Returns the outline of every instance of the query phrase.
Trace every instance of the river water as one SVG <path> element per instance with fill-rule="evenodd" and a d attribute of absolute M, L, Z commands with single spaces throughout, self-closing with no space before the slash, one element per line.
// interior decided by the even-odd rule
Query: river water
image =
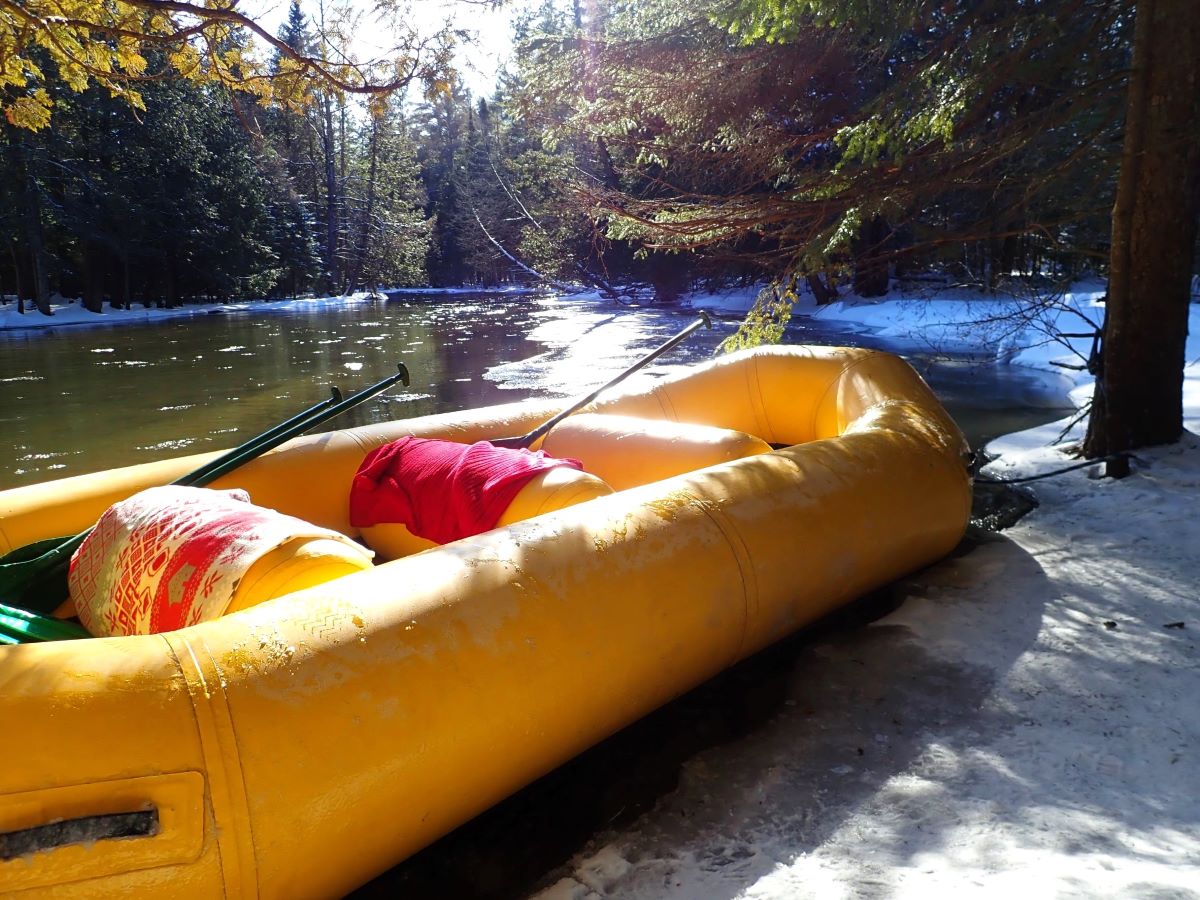
<path fill-rule="evenodd" d="M 402 360 L 413 377 L 409 389 L 398 387 L 326 427 L 342 427 L 544 396 L 575 397 L 607 380 L 694 319 L 689 310 L 627 307 L 571 298 L 482 293 L 466 297 L 413 295 L 351 305 L 277 311 L 253 310 L 207 314 L 149 324 L 0 332 L 0 489 L 82 473 L 235 445 L 327 396 L 329 384 L 349 393 L 392 374 Z M 1048 409 L 1035 377 L 1022 370 L 907 354 L 934 387 L 975 446 L 996 435 L 1058 418 L 1063 411 Z M 737 323 L 731 318 L 698 333 L 646 371 L 653 375 L 678 365 L 704 361 Z M 828 324 L 795 319 L 785 339 L 790 343 L 882 345 L 868 336 L 842 333 Z"/>

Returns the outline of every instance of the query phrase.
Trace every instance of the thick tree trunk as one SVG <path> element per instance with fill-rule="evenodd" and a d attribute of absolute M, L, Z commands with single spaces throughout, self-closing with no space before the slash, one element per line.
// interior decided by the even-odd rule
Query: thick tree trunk
<path fill-rule="evenodd" d="M 817 306 L 824 305 L 831 303 L 837 298 L 836 288 L 826 284 L 819 273 L 808 273 L 805 277 L 807 283 L 814 296 Z"/>
<path fill-rule="evenodd" d="M 132 300 L 130 256 L 127 250 L 120 255 L 120 261 L 122 268 L 122 279 L 117 297 L 110 301 L 110 306 L 117 309 L 130 309 Z"/>
<path fill-rule="evenodd" d="M 84 286 L 82 301 L 83 307 L 87 310 L 94 313 L 102 313 L 104 286 L 104 258 L 93 240 L 85 240 L 83 250 Z"/>
<path fill-rule="evenodd" d="M 27 155 L 18 129 L 10 129 L 10 151 L 16 175 L 20 184 L 20 217 L 29 253 L 33 280 L 34 300 L 37 309 L 45 315 L 54 315 L 50 306 L 50 290 L 47 253 L 45 249 L 40 187 L 29 168 Z"/>
<path fill-rule="evenodd" d="M 884 254 L 884 247 L 892 231 L 880 216 L 874 216 L 861 227 L 859 237 L 855 243 L 854 256 L 853 286 L 856 293 L 863 297 L 874 297 L 886 295 L 889 288 L 888 264 Z"/>
<path fill-rule="evenodd" d="M 177 257 L 173 254 L 164 261 L 163 267 L 164 289 L 164 297 L 160 299 L 159 303 L 165 305 L 166 308 L 174 308 L 180 305 L 176 295 L 176 285 L 175 268 L 173 260 Z"/>
<path fill-rule="evenodd" d="M 24 295 L 22 289 L 21 274 L 20 270 L 21 266 L 17 250 L 17 245 L 14 240 L 9 246 L 13 264 L 15 288 L 17 300 L 17 311 L 20 315 L 25 313 Z"/>
<path fill-rule="evenodd" d="M 1182 389 L 1188 319 L 1189 285 L 1200 200 L 1200 22 L 1195 13 L 1194 0 L 1139 0 L 1120 177 L 1114 206 L 1108 299 L 1097 379 L 1084 450 L 1089 458 L 1177 440 L 1182 435 Z"/>
<path fill-rule="evenodd" d="M 34 301 L 38 310 L 48 316 L 53 314 L 50 304 L 50 287 L 48 271 L 48 260 L 45 248 L 40 203 L 35 192 L 37 187 L 31 187 L 26 199 L 25 219 L 26 233 L 30 254 L 34 283 Z"/>
<path fill-rule="evenodd" d="M 380 137 L 378 120 L 373 120 L 370 141 L 370 155 L 365 207 L 355 255 L 351 268 L 348 287 L 352 290 L 359 286 L 366 287 L 365 279 L 372 227 L 375 212 L 379 146 Z"/>

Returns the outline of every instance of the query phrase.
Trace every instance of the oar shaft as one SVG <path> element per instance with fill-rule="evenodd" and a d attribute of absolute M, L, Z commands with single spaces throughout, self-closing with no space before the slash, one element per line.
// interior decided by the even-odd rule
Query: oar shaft
<path fill-rule="evenodd" d="M 293 417 L 244 443 L 176 480 L 171 484 L 185 486 L 194 486 L 201 483 L 211 472 L 219 469 L 232 460 L 254 451 L 283 434 L 291 434 L 293 430 L 321 412 L 342 401 L 342 396 L 337 387 L 331 386 L 331 397 L 310 407 Z"/>
<path fill-rule="evenodd" d="M 254 458 L 355 407 L 399 383 L 409 384 L 409 374 L 404 364 L 398 363 L 398 372 L 310 416 L 289 430 L 279 432 L 269 439 L 259 442 L 251 449 L 233 452 L 223 459 L 220 465 L 208 465 L 201 478 L 194 478 L 189 474 L 175 483 L 202 487 Z"/>
<path fill-rule="evenodd" d="M 558 423 L 592 402 L 600 395 L 676 346 L 701 327 L 712 327 L 711 320 L 707 312 L 701 311 L 697 320 L 678 333 L 609 381 L 573 403 L 568 407 L 530 432 L 518 438 L 509 438 L 493 441 L 493 445 L 513 448 L 527 448 L 555 427 Z"/>

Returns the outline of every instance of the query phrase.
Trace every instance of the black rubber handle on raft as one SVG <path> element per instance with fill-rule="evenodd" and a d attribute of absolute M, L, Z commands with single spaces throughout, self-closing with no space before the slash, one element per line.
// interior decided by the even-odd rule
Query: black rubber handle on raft
<path fill-rule="evenodd" d="M 521 436 L 496 439 L 489 442 L 494 446 L 515 449 L 527 448 L 550 431 L 563 420 L 595 400 L 598 396 L 673 348 L 701 327 L 712 328 L 712 323 L 707 311 L 699 311 L 699 318 L 677 334 L 659 346 L 608 382 L 577 401 L 536 428 Z"/>
<path fill-rule="evenodd" d="M 70 558 L 91 532 L 90 528 L 74 536 L 40 541 L 12 551 L 0 559 L 0 602 L 18 610 L 48 617 L 67 595 L 67 577 Z M 312 428 L 368 400 L 400 382 L 407 386 L 410 382 L 409 372 L 403 363 L 398 363 L 398 372 L 344 399 L 334 387 L 332 398 L 310 408 L 173 482 L 174 485 L 202 487 Z"/>

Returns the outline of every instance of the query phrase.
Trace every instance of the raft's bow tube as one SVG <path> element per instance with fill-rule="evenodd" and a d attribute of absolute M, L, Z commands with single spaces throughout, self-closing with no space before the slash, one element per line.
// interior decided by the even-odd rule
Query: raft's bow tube
<path fill-rule="evenodd" d="M 0 768 L 0 810 L 7 809 L 12 793 L 109 779 L 203 772 L 202 839 L 192 866 L 179 861 L 61 886 L 63 896 L 97 890 L 159 895 L 172 878 L 210 896 L 330 896 L 346 892 L 582 750 L 737 661 L 862 593 L 946 554 L 960 540 L 969 512 L 969 481 L 959 459 L 961 436 L 907 365 L 885 354 L 786 348 L 740 355 L 640 394 L 600 403 L 598 408 L 740 428 L 772 440 L 817 440 L 627 491 L 468 539 L 166 636 L 22 647 L 24 665 L 15 668 L 0 656 L 0 720 L 22 722 L 21 764 Z M 104 723 L 110 715 L 122 734 L 110 743 Z M 0 863 L 0 886 L 13 870 L 18 861 Z M 382 435 L 377 428 L 359 431 L 365 444 Z M 93 673 L 83 684 L 71 681 L 81 669 Z M 74 876 L 88 877 L 83 853 Z"/>

